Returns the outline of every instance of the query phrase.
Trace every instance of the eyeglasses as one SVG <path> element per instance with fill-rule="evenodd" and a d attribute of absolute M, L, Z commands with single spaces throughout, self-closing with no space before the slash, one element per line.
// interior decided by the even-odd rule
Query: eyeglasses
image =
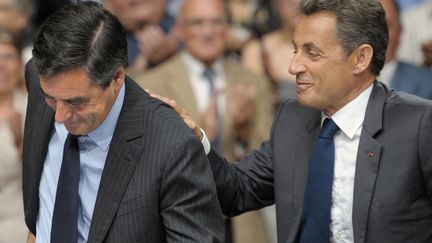
<path fill-rule="evenodd" d="M 5 54 L 1 53 L 0 54 L 0 61 L 4 61 L 9 62 L 15 61 L 19 58 L 17 54 L 3 53 Z"/>
<path fill-rule="evenodd" d="M 224 18 L 214 18 L 210 19 L 198 18 L 192 18 L 190 19 L 185 19 L 183 22 L 185 26 L 195 29 L 203 29 L 203 28 L 208 26 L 216 29 L 220 29 L 224 27 L 227 23 L 227 20 Z"/>

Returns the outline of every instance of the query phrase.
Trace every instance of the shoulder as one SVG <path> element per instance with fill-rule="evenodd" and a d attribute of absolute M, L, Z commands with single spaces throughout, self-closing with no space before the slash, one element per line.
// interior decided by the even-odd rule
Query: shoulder
<path fill-rule="evenodd" d="M 33 90 L 38 89 L 39 85 L 39 78 L 37 70 L 33 60 L 32 58 L 30 61 L 28 61 L 25 67 L 25 81 L 26 87 L 29 92 Z"/>
<path fill-rule="evenodd" d="M 416 80 L 428 81 L 432 87 L 432 70 L 426 68 L 420 67 L 407 63 L 403 62 L 399 62 L 398 65 L 397 69 L 401 71 L 401 74 L 406 74 L 405 76 L 408 78 L 412 78 Z"/>
<path fill-rule="evenodd" d="M 404 116 L 402 117 L 412 116 L 415 114 L 421 114 L 425 112 L 432 112 L 432 100 L 425 99 L 415 95 L 409 94 L 404 92 L 391 90 L 387 94 L 385 102 L 385 108 L 384 112 L 397 114 L 395 115 L 400 116 Z"/>
<path fill-rule="evenodd" d="M 156 67 L 133 77 L 142 87 L 144 83 L 145 84 L 151 84 L 157 82 L 164 82 L 172 80 L 174 80 L 172 77 L 177 73 L 180 68 L 180 71 L 183 67 L 183 65 L 179 54 L 177 54 L 172 57 L 159 65 Z"/>
<path fill-rule="evenodd" d="M 230 78 L 235 79 L 236 82 L 247 83 L 254 83 L 267 82 L 267 78 L 260 74 L 257 74 L 244 66 L 244 65 L 228 58 L 224 60 L 224 67 L 226 75 L 228 79 Z"/>

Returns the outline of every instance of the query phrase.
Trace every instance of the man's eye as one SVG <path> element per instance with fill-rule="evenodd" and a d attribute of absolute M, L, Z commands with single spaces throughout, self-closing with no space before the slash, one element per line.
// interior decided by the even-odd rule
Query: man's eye
<path fill-rule="evenodd" d="M 315 59 L 320 57 L 320 54 L 316 52 L 312 51 L 308 51 L 310 52 L 307 52 L 307 54 L 310 58 Z"/>
<path fill-rule="evenodd" d="M 45 99 L 48 105 L 52 105 L 55 104 L 56 101 L 53 97 L 45 96 Z"/>
<path fill-rule="evenodd" d="M 85 100 L 69 100 L 71 101 L 67 101 L 67 104 L 71 106 L 80 106 L 85 104 L 86 103 Z"/>

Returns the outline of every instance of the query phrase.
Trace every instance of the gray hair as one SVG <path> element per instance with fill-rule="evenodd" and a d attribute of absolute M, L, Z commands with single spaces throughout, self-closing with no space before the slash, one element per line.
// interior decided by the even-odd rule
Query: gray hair
<path fill-rule="evenodd" d="M 376 0 L 302 0 L 300 3 L 300 12 L 304 15 L 309 15 L 323 11 L 328 11 L 335 14 L 337 19 L 337 36 L 347 56 L 352 53 L 354 49 L 363 44 L 368 44 L 372 46 L 373 52 L 371 67 L 371 72 L 378 76 L 385 62 L 386 52 L 388 44 L 388 30 L 384 10 L 381 4 Z"/>

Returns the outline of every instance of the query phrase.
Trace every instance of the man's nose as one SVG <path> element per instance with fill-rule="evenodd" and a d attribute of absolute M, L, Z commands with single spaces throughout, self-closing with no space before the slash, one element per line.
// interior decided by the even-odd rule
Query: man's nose
<path fill-rule="evenodd" d="M 69 119 L 71 118 L 72 114 L 68 107 L 62 102 L 58 102 L 56 103 L 55 112 L 55 121 L 59 123 L 63 123 Z"/>
<path fill-rule="evenodd" d="M 289 68 L 289 73 L 293 75 L 296 75 L 300 73 L 305 69 L 302 59 L 301 55 L 298 53 L 296 53 L 291 60 Z"/>

